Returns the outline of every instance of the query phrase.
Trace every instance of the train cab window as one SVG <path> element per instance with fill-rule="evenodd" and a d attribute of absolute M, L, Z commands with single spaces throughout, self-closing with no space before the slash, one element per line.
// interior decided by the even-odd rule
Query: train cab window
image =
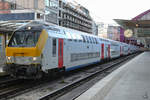
<path fill-rule="evenodd" d="M 53 57 L 56 57 L 56 46 L 57 48 L 56 43 L 56 39 L 51 40 L 53 41 L 52 45 L 53 43 L 53 47 L 51 48 L 53 48 L 52 53 Z"/>
<path fill-rule="evenodd" d="M 15 31 L 12 37 L 9 42 L 8 46 L 11 47 L 35 47 L 38 41 L 39 37 L 41 33 L 41 32 L 40 28 L 39 30 L 30 29 L 32 30 L 20 30 L 22 29 Z"/>

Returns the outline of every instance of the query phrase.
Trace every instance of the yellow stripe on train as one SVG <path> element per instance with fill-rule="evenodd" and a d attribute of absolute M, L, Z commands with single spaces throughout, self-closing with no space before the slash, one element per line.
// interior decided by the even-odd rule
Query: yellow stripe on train
<path fill-rule="evenodd" d="M 39 39 L 36 45 L 36 47 L 8 47 L 7 45 L 6 50 L 6 56 L 29 56 L 33 57 L 34 56 L 35 57 L 40 56 L 45 45 L 48 38 L 48 33 L 45 31 L 47 30 L 43 30 L 40 35 Z"/>

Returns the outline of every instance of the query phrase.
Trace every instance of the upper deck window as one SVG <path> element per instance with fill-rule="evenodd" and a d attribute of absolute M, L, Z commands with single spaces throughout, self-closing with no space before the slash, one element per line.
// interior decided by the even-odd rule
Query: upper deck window
<path fill-rule="evenodd" d="M 83 39 L 83 42 L 86 42 L 85 37 L 82 35 L 81 35 Z"/>
<path fill-rule="evenodd" d="M 96 42 L 97 45 L 98 43 L 98 42 L 96 38 L 94 38 Z"/>
<path fill-rule="evenodd" d="M 87 43 L 89 43 L 89 40 L 87 35 L 86 38 Z"/>
<path fill-rule="evenodd" d="M 92 43 L 92 41 L 91 37 L 89 37 L 90 43 Z"/>

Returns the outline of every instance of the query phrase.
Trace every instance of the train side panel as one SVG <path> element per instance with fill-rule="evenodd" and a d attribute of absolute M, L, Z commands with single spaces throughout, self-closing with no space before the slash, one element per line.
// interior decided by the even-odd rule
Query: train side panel
<path fill-rule="evenodd" d="M 67 60 L 63 63 L 65 63 L 65 66 L 67 71 L 75 69 L 81 67 L 85 66 L 89 64 L 99 62 L 100 60 L 100 46 L 97 46 L 100 44 L 95 44 L 85 43 L 77 41 L 71 40 L 73 41 L 70 41 L 66 42 L 66 47 L 63 49 L 66 51 L 68 59 L 67 57 Z"/>

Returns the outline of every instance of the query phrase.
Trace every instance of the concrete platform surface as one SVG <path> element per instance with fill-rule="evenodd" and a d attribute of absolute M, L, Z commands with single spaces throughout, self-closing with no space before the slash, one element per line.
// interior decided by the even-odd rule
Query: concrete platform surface
<path fill-rule="evenodd" d="M 120 68 L 113 72 L 109 75 L 96 84 L 91 88 L 84 93 L 75 100 L 150 100 L 150 52 L 145 52 L 139 55 L 138 56 L 122 66 Z"/>

